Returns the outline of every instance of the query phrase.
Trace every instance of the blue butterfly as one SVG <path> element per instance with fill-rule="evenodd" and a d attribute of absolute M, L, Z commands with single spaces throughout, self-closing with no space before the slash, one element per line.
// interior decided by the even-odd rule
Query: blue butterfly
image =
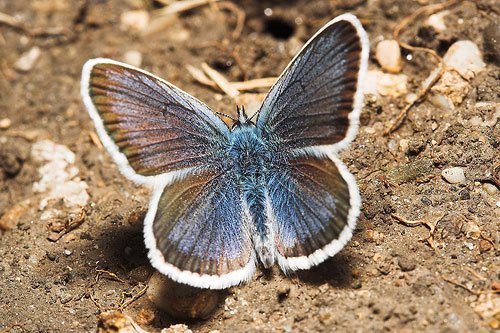
<path fill-rule="evenodd" d="M 159 271 L 178 282 L 201 288 L 223 289 L 249 280 L 253 277 L 258 261 L 268 268 L 276 262 L 285 273 L 317 265 L 341 250 L 351 237 L 360 209 L 360 195 L 354 178 L 336 154 L 353 140 L 357 131 L 363 96 L 360 86 L 366 71 L 369 45 L 367 35 L 358 19 L 349 13 L 331 20 L 313 36 L 290 63 L 270 90 L 259 111 L 255 123 L 248 118 L 243 108 L 238 108 L 238 116 L 231 129 L 206 105 L 170 83 L 140 69 L 108 59 L 91 59 L 83 67 L 81 89 L 82 98 L 103 143 L 125 176 L 136 183 L 152 186 L 152 194 L 144 225 L 145 242 L 152 265 Z"/>

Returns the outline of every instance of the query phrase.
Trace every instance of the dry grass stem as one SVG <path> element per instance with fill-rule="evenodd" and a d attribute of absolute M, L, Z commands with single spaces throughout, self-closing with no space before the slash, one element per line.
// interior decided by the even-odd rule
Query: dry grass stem
<path fill-rule="evenodd" d="M 218 72 L 210 67 L 207 63 L 202 63 L 202 68 L 205 73 L 211 80 L 215 82 L 220 89 L 225 93 L 232 98 L 234 98 L 239 95 L 239 91 L 231 85 L 231 83 Z"/>
<path fill-rule="evenodd" d="M 156 10 L 155 13 L 158 15 L 164 15 L 177 14 L 186 11 L 208 4 L 216 2 L 220 0 L 183 0 L 181 1 L 176 1 L 172 3 L 161 9 Z"/>

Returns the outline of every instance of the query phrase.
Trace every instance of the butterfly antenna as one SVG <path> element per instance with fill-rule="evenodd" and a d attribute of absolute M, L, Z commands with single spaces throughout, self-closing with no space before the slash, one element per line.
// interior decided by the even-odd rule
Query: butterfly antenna
<path fill-rule="evenodd" d="M 214 113 L 220 116 L 226 117 L 232 120 L 233 121 L 237 121 L 236 119 L 224 113 L 216 111 L 214 111 Z"/>
<path fill-rule="evenodd" d="M 253 118 L 257 116 L 258 116 L 259 112 L 260 114 L 260 109 L 255 112 L 254 113 L 249 119 L 249 121 L 252 121 Z"/>

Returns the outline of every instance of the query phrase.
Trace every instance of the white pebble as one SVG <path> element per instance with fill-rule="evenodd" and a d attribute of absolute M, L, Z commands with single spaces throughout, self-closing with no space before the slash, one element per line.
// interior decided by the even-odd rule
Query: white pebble
<path fill-rule="evenodd" d="M 403 74 L 390 74 L 377 70 L 369 70 L 367 74 L 363 83 L 363 90 L 365 94 L 370 94 L 384 96 L 398 97 L 407 93 L 407 76 Z"/>
<path fill-rule="evenodd" d="M 471 89 L 470 80 L 476 76 L 479 72 L 483 71 L 486 65 L 483 61 L 478 46 L 471 41 L 467 40 L 463 40 L 455 43 L 450 47 L 443 58 L 446 69 L 437 83 L 433 86 L 431 90 L 436 97 L 430 99 L 433 104 L 443 109 L 453 110 L 455 106 L 460 105 Z M 440 68 L 436 68 L 431 73 L 424 81 L 422 85 L 425 89 L 433 82 L 440 73 Z"/>
<path fill-rule="evenodd" d="M 452 184 L 465 183 L 466 180 L 463 169 L 459 167 L 452 167 L 446 169 L 442 171 L 442 177 L 448 182 Z"/>
<path fill-rule="evenodd" d="M 11 119 L 7 118 L 4 118 L 0 120 L 0 129 L 7 129 L 11 126 L 12 122 Z"/>
<path fill-rule="evenodd" d="M 429 17 L 426 22 L 426 24 L 434 28 L 436 31 L 441 32 L 446 30 L 447 28 L 444 21 L 444 17 L 448 15 L 450 11 L 446 10 L 445 10 L 429 16 Z"/>
<path fill-rule="evenodd" d="M 123 57 L 123 61 L 128 64 L 136 67 L 140 67 L 142 64 L 142 53 L 136 50 L 130 50 L 126 52 L 125 53 Z"/>
<path fill-rule="evenodd" d="M 414 102 L 418 99 L 418 95 L 414 93 L 410 93 L 406 95 L 405 100 L 408 103 L 412 103 Z"/>
<path fill-rule="evenodd" d="M 15 62 L 14 67 L 16 69 L 23 72 L 27 72 L 31 70 L 39 58 L 41 54 L 41 50 L 39 47 L 35 46 L 36 47 L 33 47 L 28 51 L 22 54 L 20 58 Z"/>
<path fill-rule="evenodd" d="M 72 253 L 73 252 L 67 249 L 66 250 L 65 248 L 64 253 L 66 256 L 70 256 Z"/>
<path fill-rule="evenodd" d="M 120 18 L 121 26 L 124 30 L 129 30 L 137 32 L 141 32 L 145 31 L 148 27 L 150 18 L 149 13 L 145 10 L 131 10 L 133 11 L 128 11 L 121 14 Z"/>
<path fill-rule="evenodd" d="M 401 53 L 399 45 L 397 41 L 393 40 L 383 40 L 377 44 L 376 49 L 375 55 L 378 62 L 382 68 L 384 70 L 391 73 L 399 73 L 401 70 Z"/>
<path fill-rule="evenodd" d="M 463 77 L 468 80 L 472 79 L 476 74 L 483 70 L 486 66 L 482 59 L 480 50 L 476 44 L 469 40 L 462 40 L 454 43 L 448 50 L 443 58 L 443 60 L 446 66 L 457 71 Z"/>
<path fill-rule="evenodd" d="M 489 183 L 485 183 L 483 186 L 483 187 L 486 192 L 487 193 L 492 196 L 496 194 L 498 190 L 497 189 L 495 185 Z"/>

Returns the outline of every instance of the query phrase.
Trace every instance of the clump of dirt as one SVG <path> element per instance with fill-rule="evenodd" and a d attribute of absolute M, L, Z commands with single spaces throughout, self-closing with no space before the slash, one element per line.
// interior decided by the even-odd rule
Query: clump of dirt
<path fill-rule="evenodd" d="M 277 269 L 257 273 L 253 281 L 222 294 L 213 313 L 198 320 L 174 318 L 151 303 L 144 291 L 153 270 L 147 258 L 142 236 L 142 222 L 147 205 L 148 191 L 125 180 L 96 139 L 93 126 L 79 98 L 80 69 L 87 59 L 100 56 L 137 61 L 142 68 L 161 76 L 212 106 L 214 110 L 234 115 L 235 101 L 218 89 L 196 82 L 186 68 L 186 64 L 199 68 L 203 61 L 232 82 L 277 76 L 312 33 L 332 18 L 348 10 L 358 15 L 367 30 L 373 47 L 381 39 L 391 39 L 396 25 L 425 5 L 438 1 L 250 1 L 206 5 L 156 21 L 152 30 L 153 11 L 162 8 L 161 1 L 18 1 L 0 1 L 0 12 L 10 15 L 0 23 L 0 223 L 0 330 L 8 332 L 78 332 L 115 327 L 109 320 L 117 317 L 124 326 L 156 331 L 172 325 L 171 330 L 236 332 L 259 331 L 399 331 L 480 332 L 498 329 L 500 320 L 498 261 L 500 208 L 500 144 L 499 103 L 500 69 L 496 67 L 491 25 L 499 21 L 497 4 L 495 0 L 459 1 L 438 11 L 413 18 L 400 37 L 403 42 L 433 50 L 442 57 L 457 40 L 471 40 L 486 55 L 486 67 L 467 83 L 467 93 L 459 104 L 452 107 L 430 94 L 412 107 L 399 128 L 387 135 L 383 133 L 438 64 L 425 52 L 402 50 L 402 74 L 407 76 L 407 92 L 400 95 L 367 95 L 358 137 L 341 156 L 358 180 L 364 205 L 353 240 L 336 256 L 313 269 L 285 277 Z M 33 184 L 40 180 L 40 163 L 31 156 L 33 146 L 44 139 L 67 147 L 75 156 L 74 165 L 79 171 L 70 180 L 87 184 L 88 204 L 76 212 L 56 198 L 46 202 L 52 213 L 39 205 L 47 194 L 34 191 Z M 451 184 L 441 177 L 442 170 L 454 166 L 464 170 L 465 182 Z M 431 14 L 441 14 L 444 30 L 426 21 Z M 260 98 L 266 87 L 247 92 L 246 99 Z M 405 167 L 425 165 L 414 174 L 404 175 Z M 381 71 L 372 53 L 369 69 Z"/>

